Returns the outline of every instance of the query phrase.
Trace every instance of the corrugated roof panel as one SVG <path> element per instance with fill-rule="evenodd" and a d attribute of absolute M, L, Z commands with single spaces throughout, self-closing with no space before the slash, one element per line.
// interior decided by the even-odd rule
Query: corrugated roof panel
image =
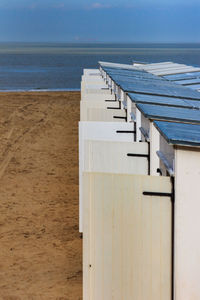
<path fill-rule="evenodd" d="M 162 76 L 175 74 L 179 74 L 189 72 L 193 72 L 200 71 L 200 68 L 188 67 L 184 68 L 180 68 L 169 70 L 165 69 L 167 70 L 157 71 L 152 71 L 151 73 L 155 75 Z"/>
<path fill-rule="evenodd" d="M 190 89 L 186 87 L 181 86 L 162 78 L 151 74 L 143 70 L 129 69 L 123 69 L 126 65 L 108 63 L 104 63 L 109 65 L 102 66 L 107 73 L 112 79 L 123 91 L 128 92 L 133 92 L 147 94 L 172 97 L 181 98 L 196 99 L 200 100 L 200 94 L 196 91 L 192 91 L 193 87 Z M 197 86 L 199 90 L 200 86 Z"/>
<path fill-rule="evenodd" d="M 104 68 L 104 70 L 105 70 L 107 74 L 126 75 L 132 75 L 136 74 L 140 73 L 139 74 L 143 72 L 136 70 L 137 71 L 133 70 L 128 70 L 116 69 L 108 68 Z"/>
<path fill-rule="evenodd" d="M 174 83 L 182 85 L 189 85 L 196 84 L 200 84 L 200 78 L 196 78 L 194 79 L 190 79 L 184 80 L 174 81 Z"/>
<path fill-rule="evenodd" d="M 165 62 L 161 62 L 149 63 L 145 63 L 146 65 L 151 66 L 164 65 L 169 65 L 174 64 L 174 62 L 168 61 L 163 61 Z"/>
<path fill-rule="evenodd" d="M 99 61 L 99 63 L 102 68 L 105 67 L 109 67 L 123 69 L 136 69 L 133 65 L 125 64 L 116 63 L 104 62 Z"/>
<path fill-rule="evenodd" d="M 128 95 L 133 102 L 138 103 L 143 103 L 152 104 L 169 106 L 180 107 L 193 108 L 200 109 L 200 101 L 191 100 L 178 98 L 161 96 L 150 95 L 134 93 L 128 93 Z"/>
<path fill-rule="evenodd" d="M 164 67 L 162 66 L 167 66 L 175 64 L 172 62 L 167 61 L 167 62 L 152 63 L 137 61 L 134 60 L 133 62 L 133 66 L 136 62 L 137 66 L 137 67 L 142 68 L 146 68 L 148 66 L 155 67 L 160 66 Z"/>
<path fill-rule="evenodd" d="M 166 80 L 157 78 L 140 75 L 130 76 L 114 75 L 110 75 L 110 77 L 116 84 L 120 84 L 121 82 L 132 83 L 139 81 L 139 82 L 144 81 L 144 82 L 148 81 L 153 82 L 151 81 L 155 82 L 154 81 L 158 82 L 162 81 L 164 85 L 165 84 L 169 84 Z"/>
<path fill-rule="evenodd" d="M 153 81 L 144 81 L 138 80 L 133 83 L 121 81 L 117 82 L 117 83 L 121 88 L 123 91 L 128 92 L 133 92 L 147 94 L 165 96 L 179 97 L 183 98 L 194 99 L 199 99 L 200 101 L 200 93 L 196 91 L 194 91 L 188 88 L 174 84 L 168 84 L 163 82 L 163 81 L 158 82 L 151 80 Z"/>
<path fill-rule="evenodd" d="M 163 76 L 163 77 L 169 80 L 183 80 L 181 79 L 185 80 L 183 79 L 195 78 L 200 77 L 200 72 L 186 72 L 182 74 L 179 74 L 169 75 Z"/>
<path fill-rule="evenodd" d="M 195 109 L 182 108 L 178 107 L 168 107 L 159 105 L 141 104 L 136 104 L 137 107 L 142 113 L 145 117 L 151 120 L 167 120 L 190 123 L 199 123 L 200 125 L 200 111 Z"/>
<path fill-rule="evenodd" d="M 112 77 L 113 76 L 123 76 L 124 78 L 129 77 L 134 77 L 136 76 L 148 78 L 155 78 L 160 80 L 160 78 L 152 74 L 145 72 L 129 71 L 131 72 L 124 70 L 126 71 L 120 70 L 119 72 L 115 71 L 107 71 L 107 74 Z M 162 80 L 166 80 L 164 79 L 162 78 Z"/>
<path fill-rule="evenodd" d="M 159 78 L 154 75 L 146 72 L 147 71 L 139 70 L 130 70 L 118 69 L 108 68 L 104 68 L 104 71 L 110 76 L 116 75 L 127 76 L 145 76 L 151 78 Z"/>
<path fill-rule="evenodd" d="M 200 84 L 192 84 L 194 85 L 189 85 L 185 87 L 192 89 L 193 90 L 199 90 L 200 88 Z"/>
<path fill-rule="evenodd" d="M 200 125 L 179 123 L 160 121 L 154 121 L 154 123 L 156 127 L 160 133 L 166 140 L 169 144 L 179 145 L 192 146 L 200 146 Z"/>
<path fill-rule="evenodd" d="M 176 68 L 180 69 L 188 67 L 187 66 L 183 64 L 178 64 L 174 63 L 170 65 L 156 66 L 152 66 L 154 67 L 147 65 L 149 66 L 144 66 L 144 68 L 143 69 L 151 72 L 152 70 L 152 72 L 155 71 L 169 70 L 178 69 Z"/>

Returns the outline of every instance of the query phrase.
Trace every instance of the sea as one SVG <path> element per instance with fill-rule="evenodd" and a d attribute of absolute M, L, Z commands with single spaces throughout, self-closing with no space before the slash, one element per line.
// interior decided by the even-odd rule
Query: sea
<path fill-rule="evenodd" d="M 98 61 L 103 61 L 130 64 L 134 61 L 139 61 L 151 63 L 165 61 L 172 61 L 178 63 L 182 63 L 195 66 L 200 66 L 200 44 L 192 44 L 184 43 L 180 44 L 172 43 L 118 43 L 11 43 L 0 43 L 0 91 L 55 91 L 80 90 L 80 82 L 82 73 L 84 68 L 98 68 Z"/>

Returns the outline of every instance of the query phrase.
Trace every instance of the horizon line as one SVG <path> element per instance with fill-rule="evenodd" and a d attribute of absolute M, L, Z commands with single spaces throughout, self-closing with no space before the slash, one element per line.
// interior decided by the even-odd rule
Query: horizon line
<path fill-rule="evenodd" d="M 64 43 L 83 44 L 85 43 L 90 44 L 103 44 L 101 43 L 108 44 L 200 44 L 200 41 L 177 41 L 179 42 L 173 41 L 111 41 L 113 42 L 107 41 L 72 41 L 31 41 L 10 41 L 0 40 L 0 43 L 36 43 L 40 44 L 51 43 L 63 44 Z"/>

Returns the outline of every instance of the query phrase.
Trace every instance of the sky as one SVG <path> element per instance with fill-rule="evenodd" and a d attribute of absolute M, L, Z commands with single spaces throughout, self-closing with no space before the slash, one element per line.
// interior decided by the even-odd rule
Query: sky
<path fill-rule="evenodd" d="M 90 0 L 0 0 L 0 41 L 39 42 L 200 42 L 200 0 L 99 0 L 94 1 Z"/>

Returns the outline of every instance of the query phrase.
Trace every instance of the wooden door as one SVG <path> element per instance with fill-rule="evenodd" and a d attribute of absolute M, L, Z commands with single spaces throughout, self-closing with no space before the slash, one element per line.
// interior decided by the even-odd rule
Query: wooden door
<path fill-rule="evenodd" d="M 84 228 L 83 247 L 84 300 L 171 300 L 171 269 L 172 245 L 171 245 L 172 204 L 170 196 L 171 190 L 171 183 L 169 177 L 164 177 L 140 175 L 114 174 L 94 173 L 84 173 L 84 213 L 83 224 Z M 159 193 L 158 195 L 150 196 L 142 194 L 146 191 Z"/>

